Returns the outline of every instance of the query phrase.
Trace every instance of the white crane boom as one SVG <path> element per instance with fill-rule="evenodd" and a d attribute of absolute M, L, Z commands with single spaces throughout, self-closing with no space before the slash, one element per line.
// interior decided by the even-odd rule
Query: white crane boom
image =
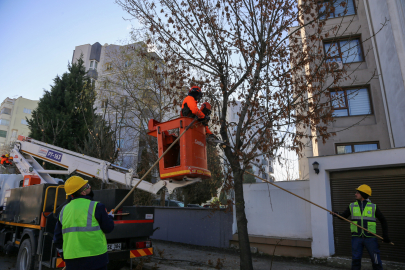
<path fill-rule="evenodd" d="M 110 163 L 106 161 L 81 154 L 49 144 L 45 143 L 29 138 L 21 136 L 20 135 L 13 148 L 10 152 L 10 156 L 14 158 L 14 163 L 24 177 L 28 175 L 40 177 L 41 183 L 48 183 L 57 184 L 55 180 L 48 174 L 64 174 L 69 175 L 75 172 L 90 177 L 94 177 L 99 179 L 108 184 L 110 180 L 128 186 L 126 187 L 134 186 L 138 183 L 139 179 L 134 177 L 134 173 L 133 169 L 127 169 Z M 155 194 L 163 187 L 166 187 L 171 194 L 177 187 L 182 187 L 202 180 L 198 178 L 186 179 L 181 181 L 163 180 L 159 180 L 154 184 L 146 181 L 142 181 L 136 188 Z M 34 157 L 51 163 L 57 165 L 67 170 L 45 170 L 34 158 Z"/>

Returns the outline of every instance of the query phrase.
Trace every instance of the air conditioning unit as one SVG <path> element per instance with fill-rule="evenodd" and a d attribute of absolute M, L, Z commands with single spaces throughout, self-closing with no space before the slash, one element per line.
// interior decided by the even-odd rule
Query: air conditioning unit
<path fill-rule="evenodd" d="M 344 69 L 343 68 L 343 62 L 341 61 L 338 61 L 334 62 L 330 62 L 328 63 L 330 67 L 333 71 L 340 70 Z"/>

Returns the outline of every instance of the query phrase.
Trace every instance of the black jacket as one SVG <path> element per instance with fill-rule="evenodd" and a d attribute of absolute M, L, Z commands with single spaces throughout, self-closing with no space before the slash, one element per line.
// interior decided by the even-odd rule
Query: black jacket
<path fill-rule="evenodd" d="M 108 255 L 109 254 L 105 253 L 100 255 L 95 256 L 72 259 L 65 260 L 66 264 L 66 270 L 74 269 L 75 270 L 85 269 L 88 270 L 97 269 L 102 267 L 108 264 Z M 95 217 L 99 224 L 102 231 L 106 234 L 112 232 L 114 228 L 114 222 L 112 217 L 107 214 L 105 205 L 101 203 L 97 203 L 95 211 Z M 55 227 L 54 236 L 54 242 L 57 249 L 62 249 L 63 245 L 62 229 L 62 225 L 58 219 Z M 88 196 L 78 196 L 73 199 L 83 198 L 87 199 L 92 200 L 92 197 Z"/>
<path fill-rule="evenodd" d="M 383 237 L 384 239 L 388 239 L 388 227 L 386 219 L 378 207 L 377 205 L 375 214 L 376 218 L 380 221 L 382 228 L 383 233 Z M 334 212 L 336 213 L 343 217 L 347 219 L 348 218 L 351 216 L 350 207 L 349 205 L 346 210 L 343 212 Z M 358 203 L 362 212 L 369 200 L 363 200 L 362 202 L 359 200 L 357 200 Z"/>

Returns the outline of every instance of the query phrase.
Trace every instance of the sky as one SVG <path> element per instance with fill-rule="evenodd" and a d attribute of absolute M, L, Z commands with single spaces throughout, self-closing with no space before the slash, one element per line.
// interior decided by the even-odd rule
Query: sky
<path fill-rule="evenodd" d="M 137 25 L 136 20 L 128 21 L 131 17 L 116 4 L 114 0 L 71 0 L 67 1 L 55 0 L 0 0 L 0 103 L 7 97 L 14 98 L 21 96 L 28 99 L 37 100 L 43 96 L 44 90 L 49 90 L 54 78 L 66 72 L 68 64 L 72 59 L 73 51 L 76 46 L 98 42 L 103 45 L 106 43 L 111 44 L 120 44 L 130 38 L 130 32 L 132 25 Z"/>

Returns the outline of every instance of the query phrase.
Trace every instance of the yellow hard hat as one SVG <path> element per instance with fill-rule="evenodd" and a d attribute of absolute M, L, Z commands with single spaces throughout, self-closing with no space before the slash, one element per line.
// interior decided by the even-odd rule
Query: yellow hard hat
<path fill-rule="evenodd" d="M 365 184 L 361 185 L 356 189 L 356 190 L 360 191 L 364 193 L 365 193 L 370 196 L 372 195 L 372 191 L 370 187 L 371 186 L 369 186 Z"/>
<path fill-rule="evenodd" d="M 66 194 L 69 195 L 73 194 L 74 193 L 80 189 L 82 187 L 88 183 L 88 180 L 84 180 L 84 179 L 78 176 L 72 176 L 65 182 L 65 186 L 64 186 Z"/>
<path fill-rule="evenodd" d="M 9 156 L 9 154 L 4 155 L 8 158 Z"/>

